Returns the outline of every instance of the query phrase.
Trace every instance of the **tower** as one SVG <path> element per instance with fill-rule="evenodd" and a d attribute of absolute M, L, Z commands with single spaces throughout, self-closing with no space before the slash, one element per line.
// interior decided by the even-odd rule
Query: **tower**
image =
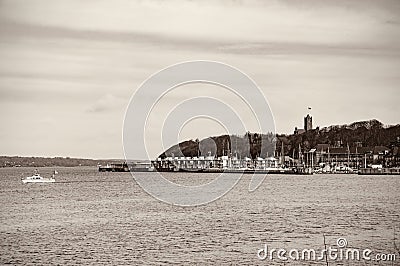
<path fill-rule="evenodd" d="M 312 118 L 308 113 L 306 117 L 304 117 L 304 129 L 307 133 L 307 131 L 312 130 Z"/>

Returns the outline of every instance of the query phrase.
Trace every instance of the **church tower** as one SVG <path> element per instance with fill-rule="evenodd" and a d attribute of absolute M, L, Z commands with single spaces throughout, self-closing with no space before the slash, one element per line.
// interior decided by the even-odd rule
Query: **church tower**
<path fill-rule="evenodd" d="M 304 117 L 304 128 L 306 132 L 313 129 L 312 126 L 312 118 L 308 113 L 306 117 Z"/>

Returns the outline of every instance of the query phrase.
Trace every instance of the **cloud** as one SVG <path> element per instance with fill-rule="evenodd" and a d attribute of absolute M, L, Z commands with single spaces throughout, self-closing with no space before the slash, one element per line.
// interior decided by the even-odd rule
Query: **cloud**
<path fill-rule="evenodd" d="M 122 99 L 118 98 L 111 94 L 106 94 L 101 97 L 92 105 L 87 109 L 87 112 L 92 113 L 101 113 L 115 109 L 121 106 L 122 102 L 123 102 Z"/>
<path fill-rule="evenodd" d="M 134 90 L 152 74 L 169 65 L 184 61 L 204 59 L 224 62 L 240 69 L 253 78 L 267 96 L 276 119 L 278 132 L 291 132 L 294 126 L 300 126 L 307 105 L 313 106 L 315 124 L 321 126 L 377 117 L 385 123 L 398 123 L 398 87 L 400 63 L 400 0 L 324 0 L 294 0 L 186 1 L 119 0 L 115 1 L 40 0 L 34 1 L 0 0 L 0 118 L 7 127 L 2 127 L 0 145 L 4 154 L 35 154 L 35 147 L 29 144 L 38 140 L 31 134 L 25 134 L 25 128 L 36 128 L 38 138 L 43 137 L 39 152 L 57 155 L 68 155 L 75 150 L 76 156 L 111 157 L 122 153 L 120 146 L 121 126 L 126 105 Z M 62 122 L 54 129 L 49 122 L 36 126 L 37 117 L 46 117 Z M 187 130 L 187 136 L 197 137 L 197 130 Z M 161 134 L 155 130 L 149 138 L 151 142 Z M 194 95 L 190 91 L 179 93 L 179 97 Z M 86 147 L 71 143 L 88 143 Z M 54 147 L 46 141 L 51 137 Z M 105 123 L 103 118 L 102 113 L 110 122 Z M 17 145 L 21 138 L 25 145 Z M 56 129 L 58 134 L 48 134 Z M 80 129 L 71 133 L 70 128 Z M 100 140 L 106 145 L 97 145 Z"/>
<path fill-rule="evenodd" d="M 117 38 L 131 38 L 129 34 L 140 37 L 161 39 L 174 41 L 221 42 L 277 42 L 323 44 L 337 45 L 342 44 L 359 44 L 367 42 L 386 44 L 387 38 L 381 38 L 392 36 L 398 42 L 399 34 L 395 30 L 399 21 L 399 4 L 394 1 L 329 1 L 279 1 L 207 1 L 203 2 L 183 1 L 112 1 L 38 1 L 30 2 L 14 0 L 3 2 L 4 11 L 0 13 L 1 17 L 28 24 L 53 27 L 61 29 L 81 31 L 90 35 L 95 32 L 114 32 Z"/>

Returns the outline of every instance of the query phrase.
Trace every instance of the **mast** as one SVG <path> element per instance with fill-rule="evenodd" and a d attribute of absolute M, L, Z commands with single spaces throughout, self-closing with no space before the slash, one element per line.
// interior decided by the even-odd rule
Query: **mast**
<path fill-rule="evenodd" d="M 364 168 L 367 168 L 367 156 L 365 152 L 364 161 Z"/>
<path fill-rule="evenodd" d="M 359 168 L 358 153 L 358 148 L 356 145 L 356 151 L 355 149 L 356 155 L 356 168 L 358 169 Z"/>
<path fill-rule="evenodd" d="M 311 172 L 313 169 L 313 153 L 314 153 L 312 149 L 311 151 Z"/>
<path fill-rule="evenodd" d="M 349 146 L 347 142 L 347 167 L 351 166 L 349 164 L 349 159 L 350 155 Z"/>
<path fill-rule="evenodd" d="M 237 159 L 237 138 L 235 138 L 235 156 Z"/>
<path fill-rule="evenodd" d="M 301 146 L 299 142 L 299 161 L 301 165 L 302 163 L 302 159 Z"/>
<path fill-rule="evenodd" d="M 281 140 L 281 146 L 282 144 L 281 151 L 281 156 L 282 164 L 283 166 L 285 162 L 284 159 L 284 147 L 283 140 Z"/>
<path fill-rule="evenodd" d="M 328 162 L 330 166 L 330 150 L 328 145 Z"/>
<path fill-rule="evenodd" d="M 320 155 L 321 153 L 321 158 L 320 159 L 321 163 L 324 163 L 323 157 L 323 153 L 324 153 L 323 147 L 321 147 L 321 151 Z"/>
<path fill-rule="evenodd" d="M 296 149 L 293 149 L 292 154 L 292 158 L 293 160 L 292 159 L 291 165 L 294 166 L 295 150 Z"/>

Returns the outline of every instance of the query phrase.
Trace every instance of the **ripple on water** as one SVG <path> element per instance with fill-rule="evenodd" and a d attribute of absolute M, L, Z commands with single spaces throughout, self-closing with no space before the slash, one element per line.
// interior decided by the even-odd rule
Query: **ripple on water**
<path fill-rule="evenodd" d="M 335 245 L 337 237 L 345 237 L 352 247 L 361 247 L 383 252 L 393 250 L 393 229 L 400 227 L 399 211 L 400 207 L 399 178 L 395 176 L 372 177 L 336 175 L 290 176 L 269 175 L 260 188 L 252 193 L 248 193 L 249 176 L 245 176 L 232 191 L 219 200 L 204 206 L 183 208 L 162 203 L 147 195 L 133 180 L 129 173 L 98 173 L 95 168 L 78 168 L 60 168 L 57 183 L 23 185 L 20 181 L 21 173 L 31 171 L 24 168 L 0 169 L 1 184 L 0 189 L 1 210 L 0 225 L 0 244 L 1 248 L 0 263 L 45 265 L 50 264 L 106 264 L 129 265 L 154 264 L 158 265 L 183 264 L 259 264 L 256 253 L 266 243 L 274 248 L 323 248 L 323 233 L 328 245 Z M 166 173 L 168 178 L 186 185 L 205 183 L 217 175 Z M 52 168 L 44 168 L 41 173 L 51 173 Z M 272 261 L 267 265 L 281 265 L 280 261 Z M 308 262 L 303 265 L 314 265 Z"/>

